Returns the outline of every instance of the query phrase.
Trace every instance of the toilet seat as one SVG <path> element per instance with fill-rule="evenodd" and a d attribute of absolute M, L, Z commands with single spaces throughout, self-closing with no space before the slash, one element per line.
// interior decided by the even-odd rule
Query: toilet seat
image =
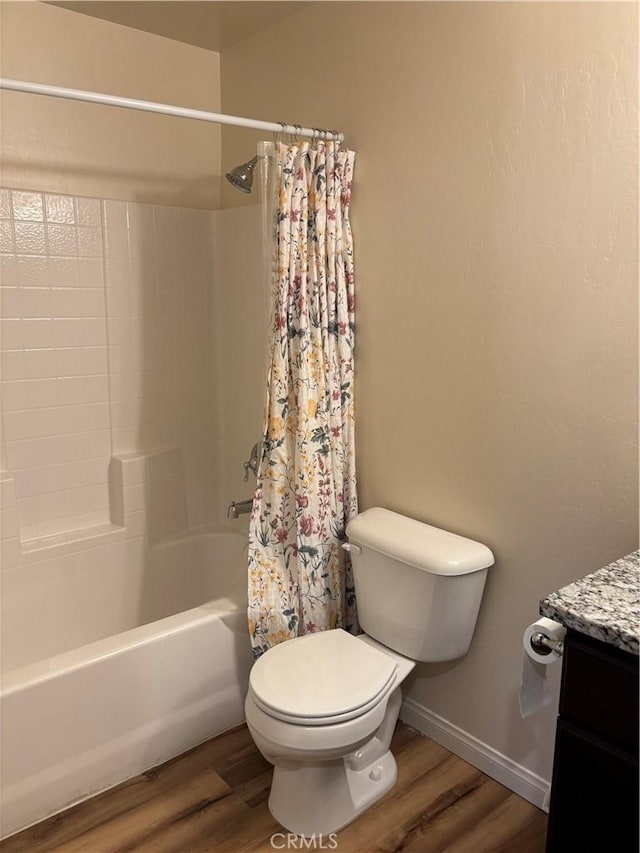
<path fill-rule="evenodd" d="M 374 707 L 392 691 L 396 681 L 395 675 L 392 675 L 385 687 L 368 702 L 348 711 L 337 714 L 322 716 L 315 715 L 303 716 L 290 714 L 283 710 L 271 707 L 262 701 L 252 689 L 251 693 L 252 698 L 256 706 L 270 716 L 278 720 L 299 725 L 312 726 L 325 726 L 347 721 L 363 715 Z"/>
<path fill-rule="evenodd" d="M 255 705 L 272 718 L 302 726 L 326 726 L 348 721 L 367 713 L 390 693 L 397 681 L 398 663 L 393 658 L 341 629 L 334 629 L 289 640 L 272 648 L 256 661 L 250 675 L 250 689 Z"/>

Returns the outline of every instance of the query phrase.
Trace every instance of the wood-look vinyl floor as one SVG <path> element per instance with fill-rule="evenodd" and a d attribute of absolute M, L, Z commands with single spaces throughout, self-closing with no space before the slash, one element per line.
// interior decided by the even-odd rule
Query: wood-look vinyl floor
<path fill-rule="evenodd" d="M 0 843 L 0 853 L 183 853 L 274 851 L 271 836 L 284 830 L 269 814 L 267 803 L 272 768 L 258 752 L 246 727 L 242 726 L 205 743 L 168 762 L 38 824 Z M 399 770 L 398 781 L 392 791 L 336 836 L 337 853 L 400 853 L 543 853 L 547 815 L 439 745 L 399 723 L 392 746 Z M 274 840 L 276 845 L 287 844 L 281 835 Z"/>

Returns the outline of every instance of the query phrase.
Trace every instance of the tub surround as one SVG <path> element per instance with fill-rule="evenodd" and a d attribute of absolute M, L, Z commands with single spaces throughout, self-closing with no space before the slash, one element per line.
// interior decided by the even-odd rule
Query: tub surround
<path fill-rule="evenodd" d="M 584 634 L 633 654 L 639 655 L 640 611 L 640 551 L 636 551 L 613 562 L 577 581 L 564 587 L 544 598 L 540 603 L 540 613 L 559 622 L 569 629 Z"/>
<path fill-rule="evenodd" d="M 182 455 L 182 479 L 161 494 L 150 496 L 149 536 L 157 541 L 183 529 L 209 523 L 214 516 L 217 420 L 214 344 L 215 334 L 214 285 L 221 281 L 215 267 L 216 219 L 210 211 L 0 188 L 0 311 L 2 325 L 0 399 L 3 417 L 1 479 L 13 482 L 2 489 L 2 570 L 21 562 L 21 550 L 38 551 L 63 537 L 66 542 L 104 532 L 108 524 L 122 525 L 121 514 L 114 500 L 112 458 L 154 454 L 171 447 Z"/>
<path fill-rule="evenodd" d="M 65 532 L 26 542 L 18 536 L 17 522 L 12 529 L 2 529 L 0 587 L 1 659 L 3 679 L 12 670 L 123 631 L 138 623 L 140 603 L 148 598 L 148 585 L 145 580 L 149 549 L 164 539 L 188 532 L 185 505 L 185 468 L 181 447 L 169 447 L 161 450 L 112 456 L 109 465 L 109 485 L 112 522 L 100 526 Z M 7 514 L 19 515 L 16 480 L 8 478 L 0 480 L 3 521 Z M 78 618 L 78 602 L 85 594 L 91 596 L 98 587 L 102 590 L 102 605 L 97 610 L 84 608 L 82 618 Z"/>
<path fill-rule="evenodd" d="M 219 252 L 223 212 L 0 188 L 0 305 L 2 341 L 0 472 L 0 576 L 2 767 L 2 836 L 172 756 L 241 721 L 251 659 L 246 624 L 246 549 L 238 527 L 214 524 L 231 495 L 240 495 L 244 454 L 255 440 L 255 425 L 246 417 L 236 443 L 221 443 L 220 413 L 229 410 L 217 384 L 227 345 L 218 339 L 220 326 L 228 321 L 227 304 L 219 301 L 235 259 Z M 219 474 L 221 456 L 230 457 L 225 481 Z M 236 571 L 230 584 L 227 569 Z"/>

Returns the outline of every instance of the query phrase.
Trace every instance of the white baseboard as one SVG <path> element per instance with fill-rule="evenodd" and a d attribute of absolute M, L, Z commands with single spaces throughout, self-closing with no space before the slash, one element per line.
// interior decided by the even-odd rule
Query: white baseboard
<path fill-rule="evenodd" d="M 400 716 L 401 720 L 471 764 L 512 791 L 543 810 L 548 811 L 548 801 L 549 782 L 481 741 L 467 732 L 429 710 L 411 698 L 404 698 Z"/>

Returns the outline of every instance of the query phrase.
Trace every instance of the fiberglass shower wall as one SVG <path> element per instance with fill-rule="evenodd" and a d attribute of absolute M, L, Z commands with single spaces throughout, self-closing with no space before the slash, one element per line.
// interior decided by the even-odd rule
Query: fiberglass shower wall
<path fill-rule="evenodd" d="M 42 548 L 93 536 L 97 548 L 102 538 L 125 526 L 127 537 L 154 541 L 213 519 L 215 470 L 214 295 L 215 214 L 210 211 L 14 190 L 2 190 L 0 212 L 2 355 L 2 451 L 3 570 L 24 563 L 34 564 L 52 555 Z M 127 462 L 128 482 L 122 479 L 122 463 Z"/>
<path fill-rule="evenodd" d="M 260 206 L 256 204 L 219 210 L 214 213 L 216 248 L 214 315 L 216 382 L 215 429 L 218 440 L 215 489 L 216 517 L 224 517 L 231 501 L 252 498 L 255 487 L 255 477 L 249 472 L 248 481 L 244 482 L 243 462 L 248 459 L 251 448 L 261 437 L 265 381 L 265 354 L 268 319 L 266 305 Z M 246 525 L 246 517 L 234 523 L 238 527 Z"/>

